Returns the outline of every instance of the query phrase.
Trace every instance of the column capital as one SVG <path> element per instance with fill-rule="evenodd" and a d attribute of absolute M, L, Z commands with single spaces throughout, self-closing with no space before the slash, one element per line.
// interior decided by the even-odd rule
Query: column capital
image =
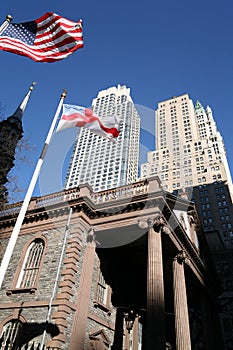
<path fill-rule="evenodd" d="M 138 226 L 143 229 L 153 228 L 155 232 L 161 232 L 169 235 L 170 233 L 171 235 L 171 230 L 167 224 L 161 213 L 158 213 L 157 215 L 150 218 L 143 218 L 138 220 Z"/>
<path fill-rule="evenodd" d="M 162 228 L 162 232 L 166 234 L 166 235 L 170 235 L 172 231 L 171 230 L 169 226 L 164 224 Z"/>
<path fill-rule="evenodd" d="M 164 224 L 164 219 L 162 217 L 161 213 L 157 213 L 155 216 L 148 218 L 143 218 L 138 220 L 138 226 L 141 228 L 151 228 L 155 226 L 160 226 Z"/>
<path fill-rule="evenodd" d="M 180 264 L 186 263 L 184 264 L 189 264 L 189 258 L 185 250 L 181 250 L 174 258 L 173 261 L 177 261 Z"/>

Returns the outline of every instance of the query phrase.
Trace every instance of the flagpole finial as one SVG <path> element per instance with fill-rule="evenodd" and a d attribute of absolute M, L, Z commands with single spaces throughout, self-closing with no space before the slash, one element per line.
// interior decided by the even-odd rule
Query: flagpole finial
<path fill-rule="evenodd" d="M 65 89 L 63 89 L 63 93 L 61 94 L 61 98 L 64 98 L 62 99 L 66 98 L 67 94 L 67 90 Z"/>
<path fill-rule="evenodd" d="M 9 25 L 12 19 L 12 16 L 11 15 L 7 15 L 5 20 L 0 26 L 0 36 Z"/>
<path fill-rule="evenodd" d="M 12 21 L 13 17 L 11 15 L 7 15 L 6 18 L 6 20 L 10 23 Z"/>
<path fill-rule="evenodd" d="M 33 82 L 29 88 L 30 92 L 31 91 L 35 88 L 34 87 L 37 83 L 38 82 Z"/>
<path fill-rule="evenodd" d="M 32 91 L 33 91 L 34 87 L 34 86 L 36 83 L 37 82 L 33 82 L 29 88 L 29 89 L 27 93 L 19 106 L 13 115 L 14 119 L 18 119 L 21 123 L 23 115 L 25 111 L 27 105 Z"/>

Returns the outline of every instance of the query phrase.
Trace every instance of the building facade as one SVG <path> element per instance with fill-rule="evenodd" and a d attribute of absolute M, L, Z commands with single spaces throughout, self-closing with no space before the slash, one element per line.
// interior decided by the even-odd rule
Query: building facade
<path fill-rule="evenodd" d="M 224 349 L 228 350 L 233 349 L 233 276 L 232 272 L 233 262 L 233 207 L 228 185 L 224 182 L 220 181 L 215 181 L 214 183 L 205 185 L 198 186 L 193 188 L 192 195 L 195 201 L 197 210 L 212 258 L 214 262 L 221 286 L 222 292 L 218 299 L 218 307 L 221 319 L 221 324 L 224 335 Z"/>
<path fill-rule="evenodd" d="M 153 349 L 202 350 L 222 349 L 220 330 L 215 305 L 215 300 L 218 290 L 216 278 L 205 254 L 205 243 L 203 235 L 199 228 L 194 206 L 187 200 L 164 191 L 158 178 L 154 176 L 148 180 L 139 181 L 133 184 L 95 193 L 86 185 L 38 198 L 32 198 L 0 291 L 0 337 L 1 349 L 38 349 L 47 348 L 57 350 L 63 349 L 82 350 L 149 350 Z M 21 203 L 9 205 L 0 214 L 1 255 L 3 255 L 9 240 Z"/>
<path fill-rule="evenodd" d="M 140 118 L 130 96 L 130 89 L 125 86 L 116 86 L 99 92 L 97 97 L 92 101 L 92 108 L 95 114 L 99 116 L 104 124 L 110 118 L 115 118 L 120 127 L 120 134 L 115 142 L 92 133 L 88 129 L 81 128 L 78 133 L 66 179 L 66 188 L 72 188 L 80 184 L 87 183 L 92 186 L 94 192 L 111 188 L 117 187 L 135 182 L 138 177 L 139 144 L 140 132 Z"/>
<path fill-rule="evenodd" d="M 211 232 L 218 232 L 218 238 L 215 244 L 211 236 L 209 243 L 209 245 L 212 250 L 217 250 L 220 248 L 224 247 L 227 249 L 233 249 L 233 208 L 232 201 L 228 186 L 225 182 L 221 181 L 216 181 L 211 184 L 197 186 L 192 189 L 192 197 L 195 202 L 199 217 L 202 224 L 203 230 L 206 234 L 207 239 L 212 235 Z"/>
<path fill-rule="evenodd" d="M 172 193 L 175 190 L 187 188 L 215 182 L 216 181 L 226 181 L 232 196 L 232 182 L 226 155 L 223 139 L 216 126 L 210 107 L 204 108 L 198 101 L 194 107 L 193 101 L 189 97 L 187 93 L 183 95 L 159 103 L 156 112 L 156 150 L 148 153 L 148 162 L 141 165 L 141 177 L 144 178 L 155 174 L 159 176 L 163 184 L 165 189 Z"/>
<path fill-rule="evenodd" d="M 75 190 L 68 190 L 64 193 L 57 193 L 32 200 L 28 209 L 25 220 L 19 235 L 10 264 L 1 289 L 0 322 L 0 348 L 5 350 L 16 349 L 71 349 L 78 350 L 91 349 L 109 349 L 112 342 L 114 330 L 114 309 L 111 303 L 111 291 L 104 281 L 100 269 L 99 260 L 95 252 L 95 244 L 87 239 L 90 228 L 90 220 L 85 212 L 87 208 L 77 187 Z M 1 258 L 4 253 L 7 244 L 21 203 L 17 205 L 9 205 L 1 214 Z M 70 200 L 75 203 L 82 211 L 69 205 Z M 73 213 L 69 212 L 72 207 Z"/>

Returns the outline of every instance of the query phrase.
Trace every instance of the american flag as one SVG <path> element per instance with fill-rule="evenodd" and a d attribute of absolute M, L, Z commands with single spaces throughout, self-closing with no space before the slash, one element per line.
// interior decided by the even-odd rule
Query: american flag
<path fill-rule="evenodd" d="M 71 54 L 76 50 L 83 47 L 82 21 L 74 22 L 64 18 L 52 12 L 48 12 L 38 19 L 29 22 L 21 23 L 9 23 L 0 35 L 0 49 L 28 57 L 38 62 L 55 62 L 65 58 Z"/>

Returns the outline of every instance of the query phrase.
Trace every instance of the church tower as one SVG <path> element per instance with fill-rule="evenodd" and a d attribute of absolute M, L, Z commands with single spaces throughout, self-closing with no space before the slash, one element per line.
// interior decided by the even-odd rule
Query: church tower
<path fill-rule="evenodd" d="M 21 103 L 12 116 L 9 116 L 7 119 L 0 122 L 0 210 L 7 201 L 7 190 L 5 186 L 8 180 L 7 175 L 14 165 L 15 157 L 15 152 L 18 141 L 22 138 L 23 135 L 22 118 L 32 91 L 34 86 L 34 82 L 30 87 L 28 92 Z"/>

